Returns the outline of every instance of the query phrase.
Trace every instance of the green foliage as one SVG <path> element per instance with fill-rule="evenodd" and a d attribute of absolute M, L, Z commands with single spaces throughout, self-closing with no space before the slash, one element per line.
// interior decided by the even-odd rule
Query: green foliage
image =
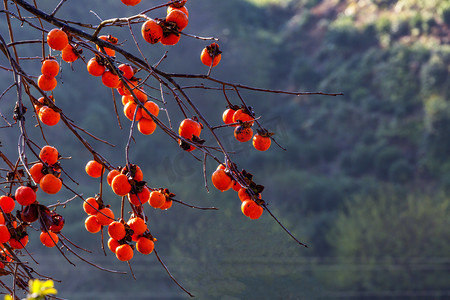
<path fill-rule="evenodd" d="M 347 268 L 340 268 L 340 273 L 333 273 L 334 277 L 325 279 L 331 284 L 340 288 L 350 288 L 362 291 L 397 290 L 444 289 L 449 282 L 444 278 L 449 275 L 446 270 L 434 265 L 446 257 L 450 250 L 450 243 L 448 239 L 450 232 L 448 216 L 450 212 L 450 203 L 446 195 L 403 194 L 390 189 L 386 189 L 373 196 L 361 195 L 348 202 L 346 211 L 341 212 L 328 236 L 331 245 L 340 265 L 347 265 Z"/>

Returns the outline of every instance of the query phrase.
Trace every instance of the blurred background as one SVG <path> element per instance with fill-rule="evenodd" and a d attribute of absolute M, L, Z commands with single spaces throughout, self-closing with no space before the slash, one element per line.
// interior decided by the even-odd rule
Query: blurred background
<path fill-rule="evenodd" d="M 287 152 L 274 145 L 267 152 L 257 153 L 249 143 L 242 144 L 234 140 L 231 129 L 225 128 L 217 132 L 240 167 L 252 173 L 256 182 L 265 185 L 263 196 L 278 219 L 309 248 L 299 247 L 266 212 L 258 221 L 251 221 L 240 213 L 240 202 L 234 192 L 205 191 L 201 164 L 183 151 L 158 128 L 152 136 L 143 136 L 136 131 L 130 150 L 131 161 L 140 165 L 150 186 L 169 188 L 181 200 L 191 204 L 218 207 L 219 211 L 202 211 L 175 204 L 167 211 L 148 210 L 150 231 L 157 238 L 156 249 L 178 282 L 200 299 L 450 299 L 450 137 L 450 2 L 446 0 L 278 0 L 192 0 L 187 3 L 190 24 L 184 31 L 200 36 L 217 36 L 222 52 L 222 61 L 212 72 L 212 77 L 257 87 L 295 91 L 344 92 L 340 97 L 310 96 L 299 97 L 255 92 L 242 92 L 245 99 L 254 109 L 264 127 L 276 133 L 275 137 Z M 113 274 L 96 269 L 69 255 L 76 267 L 71 266 L 55 249 L 44 249 L 32 232 L 30 251 L 39 264 L 34 268 L 40 273 L 62 281 L 56 284 L 60 297 L 67 299 L 185 299 L 190 298 L 173 283 L 154 255 L 147 257 L 136 254 L 131 263 L 135 276 Z M 114 165 L 123 165 L 129 121 L 120 115 L 124 130 L 118 127 L 110 91 L 97 78 L 89 77 L 84 63 L 77 61 L 71 67 L 65 62 L 54 93 L 57 104 L 80 126 L 115 145 L 111 147 L 85 136 L 94 147 Z M 167 52 L 168 57 L 160 65 L 161 71 L 206 74 L 207 68 L 200 63 L 199 54 L 209 42 L 183 36 L 175 48 L 141 43 L 142 51 L 153 65 Z M 66 131 L 63 124 L 44 129 L 50 144 L 54 144 L 63 155 L 73 157 L 61 163 L 80 184 L 64 181 L 88 198 L 98 192 L 98 182 L 84 174 L 84 165 L 92 157 Z M 75 199 L 64 209 L 57 209 L 67 219 L 63 233 L 77 244 L 91 250 L 92 254 L 79 252 L 87 259 L 109 269 L 130 271 L 111 254 L 103 255 L 100 235 L 87 233 L 84 228 L 85 215 L 80 199 Z M 57 17 L 97 24 L 99 19 L 90 10 L 103 19 L 133 15 L 162 1 L 144 1 L 136 7 L 125 7 L 119 0 L 91 1 L 66 1 Z M 220 91 L 187 89 L 188 94 L 213 124 L 220 124 L 226 104 Z M 0 130 L 2 150 L 12 158 L 17 157 L 17 130 L 4 129 Z M 16 94 L 8 92 L 0 101 L 1 113 L 11 121 Z M 126 48 L 134 45 L 128 29 L 106 28 L 102 33 L 116 35 Z M 43 145 L 31 114 L 27 117 L 29 133 L 37 144 Z M 23 61 L 30 75 L 39 75 L 40 59 Z M 39 195 L 41 202 L 47 204 L 72 197 L 61 193 L 55 196 Z M 39 57 L 40 47 L 19 48 L 23 56 Z M 11 84 L 11 73 L 2 71 L 0 75 L 2 91 Z M 118 209 L 120 200 L 107 188 L 105 200 Z M 171 117 L 175 127 L 182 118 L 170 98 Z M 35 32 L 25 25 L 17 29 L 23 39 L 34 37 Z M 58 2 L 49 0 L 38 3 L 43 10 L 51 11 Z M 165 17 L 165 9 L 149 12 L 150 17 Z M 181 86 L 198 85 L 199 81 L 182 79 Z M 214 161 L 207 161 L 207 175 L 217 167 Z M 140 25 L 132 28 L 140 41 Z M 7 26 L 1 26 L 0 33 L 7 37 Z M 231 102 L 238 104 L 239 99 L 230 94 Z M 204 132 L 208 143 L 213 139 Z M 85 51 L 86 60 L 93 55 Z"/>

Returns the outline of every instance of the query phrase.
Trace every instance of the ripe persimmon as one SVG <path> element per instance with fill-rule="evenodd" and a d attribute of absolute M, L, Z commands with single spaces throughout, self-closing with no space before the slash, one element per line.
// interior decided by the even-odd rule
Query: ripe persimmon
<path fill-rule="evenodd" d="M 241 201 L 242 202 L 247 200 L 251 200 L 251 196 L 250 195 L 245 188 L 241 188 L 238 192 L 238 196 Z"/>
<path fill-rule="evenodd" d="M 19 204 L 24 206 L 29 205 L 35 202 L 36 200 L 36 194 L 34 190 L 30 187 L 26 186 L 20 186 L 16 189 L 15 194 L 15 198 L 16 200 Z"/>
<path fill-rule="evenodd" d="M 227 190 L 231 188 L 233 184 L 233 181 L 231 177 L 224 170 L 220 169 L 217 170 L 213 172 L 211 179 L 213 184 L 216 188 L 222 192 Z"/>
<path fill-rule="evenodd" d="M 142 113 L 140 109 L 134 101 L 130 101 L 124 106 L 123 111 L 125 116 L 131 121 L 133 120 L 135 113 L 136 115 L 135 120 L 138 121 L 142 118 Z"/>
<path fill-rule="evenodd" d="M 140 3 L 142 1 L 140 0 L 121 0 L 121 2 L 128 6 L 134 6 Z"/>
<path fill-rule="evenodd" d="M 131 168 L 134 174 L 133 177 L 134 180 L 138 181 L 138 182 L 143 180 L 143 173 L 141 168 L 137 165 L 132 165 L 132 168 Z"/>
<path fill-rule="evenodd" d="M 142 110 L 142 117 L 148 119 L 152 119 L 150 115 L 150 114 L 156 117 L 159 115 L 159 107 L 155 102 L 151 101 L 147 101 L 144 103 L 144 107 L 151 113 L 149 114 L 144 110 Z"/>
<path fill-rule="evenodd" d="M 180 38 L 181 37 L 179 33 L 174 33 L 170 32 L 172 33 L 163 34 L 162 38 L 160 40 L 161 44 L 168 46 L 171 46 L 176 44 L 179 42 Z"/>
<path fill-rule="evenodd" d="M 51 58 L 47 58 L 42 62 L 41 71 L 42 74 L 51 77 L 55 77 L 58 75 L 59 71 L 59 64 L 55 59 Z"/>
<path fill-rule="evenodd" d="M 68 44 L 68 37 L 66 33 L 60 29 L 54 28 L 47 34 L 47 43 L 49 47 L 55 50 L 63 50 Z"/>
<path fill-rule="evenodd" d="M 38 115 L 41 122 L 48 126 L 53 126 L 57 124 L 60 120 L 60 113 L 47 106 L 42 106 L 39 110 Z"/>
<path fill-rule="evenodd" d="M 186 6 L 183 6 L 178 8 L 173 5 L 169 5 L 168 7 L 167 5 L 167 11 L 166 13 L 167 15 L 174 10 L 179 10 L 186 14 L 187 17 L 189 17 L 189 12 Z"/>
<path fill-rule="evenodd" d="M 221 58 L 221 53 L 222 53 L 219 49 L 219 47 L 215 42 L 210 45 L 205 47 L 202 51 L 200 55 L 201 61 L 203 64 L 209 67 L 211 66 L 214 67 L 220 62 Z"/>
<path fill-rule="evenodd" d="M 62 186 L 62 181 L 54 175 L 52 174 L 48 174 L 43 176 L 39 183 L 42 190 L 46 193 L 51 194 L 55 194 L 59 192 Z"/>
<path fill-rule="evenodd" d="M 137 240 L 136 245 L 136 250 L 142 254 L 147 255 L 151 253 L 154 249 L 154 242 L 151 240 L 145 237 L 141 237 Z"/>
<path fill-rule="evenodd" d="M 230 108 L 224 111 L 222 117 L 223 121 L 225 124 L 229 124 L 233 123 L 233 116 L 235 112 L 236 111 Z"/>
<path fill-rule="evenodd" d="M 171 22 L 175 23 L 179 31 L 181 31 L 187 27 L 188 23 L 188 16 L 182 11 L 177 9 L 169 12 L 166 17 L 166 22 Z"/>
<path fill-rule="evenodd" d="M 98 211 L 98 212 L 95 216 L 99 224 L 104 226 L 108 225 L 113 222 L 115 217 L 113 212 L 110 208 L 106 207 L 103 208 Z"/>
<path fill-rule="evenodd" d="M 254 118 L 250 115 L 246 109 L 238 109 L 234 114 L 232 119 L 233 123 L 235 123 L 239 121 L 246 122 L 247 125 L 252 126 L 254 122 Z"/>
<path fill-rule="evenodd" d="M 262 215 L 263 211 L 263 207 L 257 204 L 255 201 L 251 200 L 246 200 L 242 202 L 241 206 L 241 210 L 243 214 L 251 219 L 257 219 Z"/>
<path fill-rule="evenodd" d="M 128 64 L 120 64 L 118 68 L 121 72 L 122 70 L 122 75 L 127 79 L 131 79 L 134 75 L 134 71 L 132 66 Z"/>
<path fill-rule="evenodd" d="M 155 44 L 159 42 L 163 37 L 163 30 L 161 26 L 155 20 L 151 19 L 147 20 L 149 21 L 144 22 L 141 28 L 141 34 L 145 41 L 151 44 Z"/>
<path fill-rule="evenodd" d="M 136 97 L 141 103 L 145 103 L 147 101 L 148 97 L 144 89 L 140 88 L 137 88 L 133 89 L 133 92 Z"/>
<path fill-rule="evenodd" d="M 108 42 L 112 44 L 116 44 L 118 43 L 118 39 L 110 35 L 106 36 L 107 35 L 103 35 L 98 37 L 100 39 Z M 115 50 L 112 49 L 107 47 L 104 47 L 105 53 L 109 56 L 115 56 Z M 97 50 L 100 51 L 101 51 L 99 46 L 97 44 L 96 46 Z"/>
<path fill-rule="evenodd" d="M 236 139 L 240 142 L 246 142 L 252 139 L 253 133 L 253 129 L 247 126 L 241 125 L 237 127 L 236 127 L 234 131 L 234 135 Z"/>
<path fill-rule="evenodd" d="M 107 176 L 107 181 L 108 185 L 111 185 L 112 181 L 113 180 L 115 176 L 119 175 L 121 173 L 118 170 L 114 169 L 110 171 Z"/>
<path fill-rule="evenodd" d="M 150 193 L 150 197 L 148 201 L 149 205 L 155 208 L 159 208 L 164 204 L 166 200 L 166 196 L 162 193 L 158 191 L 153 191 Z"/>
<path fill-rule="evenodd" d="M 106 71 L 106 67 L 98 62 L 98 58 L 94 57 L 90 59 L 87 64 L 87 70 L 91 76 L 102 76 L 105 71 Z"/>
<path fill-rule="evenodd" d="M 116 256 L 119 261 L 128 261 L 132 259 L 133 257 L 133 250 L 130 245 L 126 244 L 125 244 L 118 246 L 115 250 L 115 252 Z"/>
<path fill-rule="evenodd" d="M 180 123 L 179 130 L 178 132 L 181 137 L 183 137 L 187 139 L 192 139 L 194 135 L 198 137 L 199 135 L 200 137 L 201 130 L 202 128 L 200 123 L 192 119 L 188 118 L 186 118 Z"/>
<path fill-rule="evenodd" d="M 5 224 L 5 220 L 4 216 L 2 212 L 0 212 L 0 224 Z"/>
<path fill-rule="evenodd" d="M 41 160 L 49 165 L 51 165 L 55 164 L 58 160 L 59 153 L 58 153 L 57 149 L 51 146 L 47 145 L 43 147 L 40 152 L 39 157 Z"/>
<path fill-rule="evenodd" d="M 232 188 L 234 191 L 239 192 L 239 191 L 242 187 L 242 185 L 238 182 L 233 180 L 233 183 Z"/>
<path fill-rule="evenodd" d="M 122 104 L 125 106 L 128 102 L 134 101 L 134 100 L 133 96 L 129 95 L 123 95 L 121 99 L 122 100 Z"/>
<path fill-rule="evenodd" d="M 147 225 L 143 219 L 139 217 L 133 217 L 129 219 L 127 223 L 133 231 L 134 233 L 132 234 L 137 235 L 142 235 L 147 229 Z"/>
<path fill-rule="evenodd" d="M 92 216 L 88 216 L 85 221 L 85 227 L 87 231 L 91 233 L 95 233 L 99 232 L 101 228 L 101 224 L 97 222 L 96 216 L 90 215 Z"/>
<path fill-rule="evenodd" d="M 137 193 L 138 194 L 130 193 L 128 195 L 128 199 L 133 205 L 138 206 L 142 205 L 144 203 L 148 202 L 150 195 L 150 191 L 147 187 L 143 186 L 142 191 Z"/>
<path fill-rule="evenodd" d="M 161 206 L 158 208 L 162 210 L 166 210 L 168 209 L 172 206 L 173 202 L 172 200 L 168 199 L 166 199 L 165 203 Z"/>
<path fill-rule="evenodd" d="M 116 239 L 110 238 L 109 237 L 108 244 L 108 248 L 109 248 L 111 252 L 115 253 L 117 247 L 121 245 L 120 244 Z"/>
<path fill-rule="evenodd" d="M 0 196 L 0 206 L 4 213 L 8 213 L 12 212 L 15 206 L 15 202 L 13 198 L 9 197 L 10 196 L 2 195 L 4 196 Z"/>
<path fill-rule="evenodd" d="M 143 118 L 139 120 L 137 127 L 139 131 L 140 132 L 145 135 L 149 135 L 153 133 L 155 130 L 157 126 L 155 122 L 154 121 L 150 119 Z"/>
<path fill-rule="evenodd" d="M 106 86 L 112 88 L 116 88 L 118 87 L 120 83 L 120 79 L 118 75 L 115 74 L 108 70 L 109 71 L 105 71 L 102 75 L 102 83 Z"/>
<path fill-rule="evenodd" d="M 75 61 L 78 59 L 79 55 L 78 51 L 71 45 L 69 44 L 62 50 L 61 55 L 62 53 L 62 59 L 66 62 L 70 63 Z"/>
<path fill-rule="evenodd" d="M 11 237 L 11 235 L 6 225 L 0 224 L 0 244 L 1 244 L 5 243 L 9 241 Z"/>
<path fill-rule="evenodd" d="M 44 91 L 50 91 L 57 87 L 57 81 L 55 77 L 50 77 L 46 75 L 42 74 L 38 77 L 38 81 L 37 81 L 39 88 L 40 88 Z"/>
<path fill-rule="evenodd" d="M 59 239 L 58 235 L 53 232 L 49 231 L 45 232 L 46 231 L 42 231 L 40 235 L 40 240 L 43 245 L 47 247 L 53 247 L 58 243 Z"/>
<path fill-rule="evenodd" d="M 115 221 L 114 221 L 110 223 L 108 227 L 108 233 L 110 237 L 114 239 L 119 240 L 123 239 L 125 237 L 126 233 L 125 227 L 123 223 Z"/>
<path fill-rule="evenodd" d="M 258 134 L 255 134 L 253 138 L 252 143 L 255 149 L 261 151 L 265 151 L 269 149 L 271 144 L 271 140 L 270 137 L 266 136 L 263 136 L 257 133 Z"/>
<path fill-rule="evenodd" d="M 83 210 L 89 215 L 94 215 L 94 216 L 98 213 L 99 205 L 96 199 L 92 197 L 88 197 L 83 203 Z"/>
<path fill-rule="evenodd" d="M 94 160 L 91 160 L 86 164 L 85 169 L 86 173 L 90 176 L 94 178 L 99 178 L 104 173 L 105 169 L 102 164 Z"/>
<path fill-rule="evenodd" d="M 23 249 L 28 243 L 29 239 L 28 234 L 24 233 L 24 235 L 20 237 L 18 238 L 20 239 L 13 238 L 11 237 L 9 241 L 9 244 L 11 248 L 16 249 Z"/>

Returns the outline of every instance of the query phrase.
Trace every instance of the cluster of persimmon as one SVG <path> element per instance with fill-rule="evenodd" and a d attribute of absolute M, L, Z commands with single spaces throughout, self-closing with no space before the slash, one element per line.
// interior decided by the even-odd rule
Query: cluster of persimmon
<path fill-rule="evenodd" d="M 109 249 L 116 254 L 117 259 L 121 261 L 129 261 L 133 256 L 133 251 L 135 247 L 138 252 L 148 255 L 153 251 L 155 239 L 150 233 L 142 213 L 143 208 L 142 205 L 147 202 L 151 207 L 165 210 L 171 207 L 173 194 L 166 189 L 152 189 L 148 187 L 143 179 L 143 173 L 140 167 L 134 164 L 121 168 L 111 170 L 107 176 L 107 181 L 116 195 L 127 198 L 133 212 L 129 219 L 126 223 L 121 219 L 116 220 L 114 213 L 109 206 L 104 204 L 100 196 L 87 198 L 83 204 L 83 209 L 88 215 L 85 221 L 86 230 L 92 233 L 96 233 L 100 231 L 103 226 L 108 226 L 108 233 L 110 237 L 108 244 Z M 87 174 L 95 179 L 103 175 L 105 169 L 102 164 L 94 160 L 90 160 L 86 165 L 85 169 Z M 137 242 L 133 246 L 131 242 Z"/>
<path fill-rule="evenodd" d="M 215 187 L 222 192 L 231 189 L 238 192 L 238 196 L 241 201 L 241 210 L 243 214 L 251 219 L 258 219 L 262 215 L 263 211 L 262 205 L 264 202 L 261 198 L 261 193 L 264 187 L 260 185 L 256 185 L 252 180 L 252 175 L 243 170 L 240 175 L 244 178 L 245 182 L 248 186 L 248 188 L 242 186 L 238 181 L 234 180 L 229 169 L 224 164 L 220 164 L 214 172 L 211 177 L 212 182 Z"/>
<path fill-rule="evenodd" d="M 253 131 L 252 127 L 254 123 L 254 115 L 252 111 L 247 107 L 242 107 L 232 106 L 223 112 L 222 119 L 225 124 L 230 124 L 230 126 L 235 127 L 234 132 L 234 137 L 240 142 L 246 142 L 251 140 L 254 148 L 260 151 L 265 151 L 269 149 L 271 144 L 271 139 L 270 137 L 274 134 L 264 130 L 257 130 L 257 132 L 253 137 Z"/>
<path fill-rule="evenodd" d="M 58 243 L 59 239 L 58 234 L 64 226 L 64 218 L 53 210 L 51 210 L 46 206 L 38 202 L 36 193 L 37 187 L 29 185 L 21 185 L 15 191 L 14 195 L 4 195 L 0 196 L 0 244 L 2 251 L 1 255 L 5 257 L 5 250 L 3 244 L 7 243 L 13 249 L 23 249 L 28 243 L 29 239 L 28 234 L 26 229 L 34 222 L 39 221 L 41 231 L 40 236 L 40 240 L 45 247 L 53 247 Z M 16 210 L 15 214 L 13 213 L 16 203 L 22 207 Z M 9 258 L 5 261 L 10 261 L 14 258 L 10 255 L 6 255 Z M 0 267 L 4 266 L 4 264 L 0 264 Z"/>
<path fill-rule="evenodd" d="M 149 18 L 146 22 L 144 22 L 141 28 L 141 33 L 145 41 L 151 44 L 162 43 L 160 44 L 171 46 L 177 44 L 181 37 L 180 33 L 187 27 L 189 21 L 188 20 L 189 12 L 185 5 L 186 1 L 179 1 L 179 2 L 171 4 L 167 6 L 167 13 L 165 19 L 153 19 Z"/>
<path fill-rule="evenodd" d="M 77 60 L 80 55 L 80 50 L 78 50 L 70 44 L 69 37 L 64 31 L 60 29 L 54 28 L 48 32 L 47 37 L 47 43 L 50 48 L 54 50 L 61 51 L 61 57 L 65 62 L 71 63 Z M 51 91 L 57 86 L 57 82 L 56 77 L 59 72 L 59 63 L 52 57 L 50 56 L 43 60 L 41 68 L 41 74 L 38 78 L 37 84 L 42 90 L 47 91 Z"/>
<path fill-rule="evenodd" d="M 32 165 L 29 170 L 32 178 L 35 183 L 38 184 L 42 191 L 48 194 L 55 194 L 59 192 L 62 186 L 62 182 L 60 178 L 61 172 L 60 164 L 58 160 L 59 156 L 58 150 L 54 147 L 47 145 L 40 150 L 39 157 L 40 161 Z"/>

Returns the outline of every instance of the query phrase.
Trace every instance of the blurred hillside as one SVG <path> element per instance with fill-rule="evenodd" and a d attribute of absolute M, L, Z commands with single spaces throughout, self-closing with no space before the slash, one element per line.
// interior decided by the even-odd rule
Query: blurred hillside
<path fill-rule="evenodd" d="M 151 231 L 158 239 L 157 248 L 175 277 L 200 299 L 374 299 L 395 298 L 447 299 L 450 295 L 450 205 L 450 138 L 450 3 L 445 0 L 322 0 L 192 0 L 188 2 L 190 24 L 186 31 L 201 36 L 218 36 L 223 54 L 222 63 L 212 71 L 212 77 L 259 87 L 297 91 L 344 92 L 340 97 L 312 96 L 295 97 L 275 94 L 242 92 L 247 102 L 253 106 L 263 125 L 271 130 L 286 152 L 274 146 L 266 153 L 256 153 L 250 146 L 237 143 L 227 128 L 219 133 L 241 167 L 253 173 L 256 181 L 266 186 L 263 197 L 286 227 L 310 248 L 299 248 L 266 212 L 261 220 L 251 222 L 241 215 L 238 197 L 232 192 L 205 191 L 201 163 L 184 153 L 160 131 L 147 138 L 135 133 L 136 142 L 130 149 L 131 161 L 139 162 L 152 186 L 167 186 L 179 199 L 196 205 L 220 207 L 219 212 L 201 211 L 177 205 L 166 212 L 155 212 L 150 218 Z M 138 258 L 134 264 L 137 280 L 81 267 L 79 275 L 60 258 L 43 273 L 52 274 L 54 268 L 63 282 L 58 288 L 61 297 L 72 299 L 123 299 L 132 294 L 134 299 L 187 299 L 170 280 L 155 258 Z M 55 98 L 68 115 L 84 128 L 116 145 L 112 147 L 90 140 L 112 164 L 123 164 L 128 121 L 121 117 L 125 129 L 118 128 L 110 93 L 93 78 L 88 78 L 84 63 L 76 62 L 72 70 L 65 64 L 62 77 L 64 86 L 77 88 L 55 90 Z M 162 70 L 180 73 L 206 73 L 197 56 L 208 42 L 183 37 L 179 46 L 167 49 L 161 46 L 141 45 L 144 52 L 154 64 L 168 51 L 168 57 L 161 65 Z M 95 194 L 98 188 L 84 173 L 84 164 L 91 156 L 65 135 L 62 127 L 49 129 L 49 140 L 74 159 L 62 162 L 80 184 L 76 188 L 86 195 Z M 135 14 L 143 8 L 125 8 L 117 1 L 106 1 L 109 5 L 99 12 L 95 1 L 67 1 L 59 16 L 96 23 L 95 15 L 84 13 L 92 9 L 102 18 Z M 99 249 L 100 237 L 92 239 L 84 230 L 81 203 L 71 203 L 63 213 L 68 221 L 67 235 L 80 244 L 91 249 Z M 220 91 L 189 90 L 189 95 L 214 124 L 219 124 L 226 104 Z M 134 44 L 127 30 L 113 30 L 126 47 Z M 97 251 L 94 260 L 110 267 L 115 259 Z M 49 251 L 37 251 L 37 256 L 52 262 Z M 2 137 L 3 144 L 16 141 L 16 137 Z M 182 116 L 174 113 L 171 120 L 177 125 Z M 211 162 L 207 163 L 208 175 L 216 166 Z M 148 15 L 157 18 L 164 11 L 154 11 Z M 193 80 L 186 80 L 182 85 L 199 84 Z M 115 264 L 116 268 L 127 270 L 126 266 Z M 41 5 L 56 6 L 49 1 Z"/>

